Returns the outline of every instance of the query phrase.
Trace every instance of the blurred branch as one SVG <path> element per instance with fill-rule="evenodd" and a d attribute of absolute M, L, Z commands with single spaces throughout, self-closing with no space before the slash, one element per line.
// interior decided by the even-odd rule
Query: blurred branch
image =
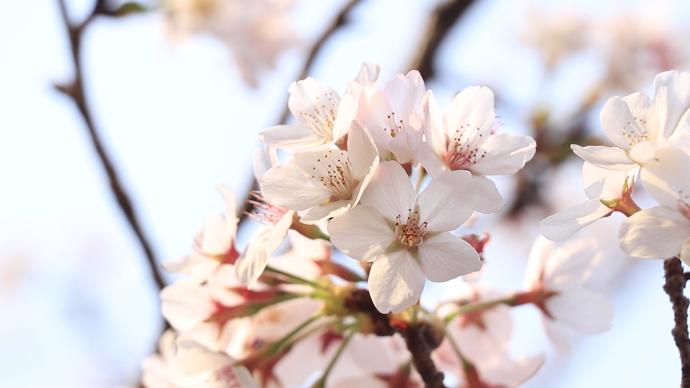
<path fill-rule="evenodd" d="M 430 18 L 428 25 L 426 34 L 418 53 L 410 68 L 418 70 L 424 80 L 433 78 L 436 70 L 435 65 L 436 54 L 441 44 L 451 29 L 473 2 L 473 0 L 452 0 L 441 4 L 434 11 Z"/>
<path fill-rule="evenodd" d="M 665 281 L 664 290 L 668 295 L 673 306 L 675 326 L 671 331 L 680 354 L 682 375 L 681 380 L 681 388 L 690 388 L 690 341 L 688 335 L 688 308 L 690 301 L 682 294 L 686 283 L 682 265 L 680 259 L 676 257 L 664 261 Z"/>
<path fill-rule="evenodd" d="M 317 56 L 323 48 L 325 44 L 334 33 L 341 27 L 345 26 L 348 22 L 348 16 L 350 12 L 361 0 L 349 0 L 338 13 L 331 24 L 325 29 L 321 35 L 313 45 L 309 53 L 300 73 L 296 79 L 301 80 L 307 77 L 312 68 Z M 250 177 L 249 191 L 243 203 L 243 208 L 240 210 L 239 219 L 240 224 L 247 219 L 246 213 L 252 211 L 253 207 L 249 200 L 253 199 L 252 191 L 260 189 L 252 174 Z M 286 124 L 290 115 L 289 105 L 286 103 L 283 111 L 280 117 L 279 124 Z"/>
<path fill-rule="evenodd" d="M 443 382 L 444 378 L 444 374 L 437 369 L 431 357 L 431 353 L 432 349 L 429 347 L 420 330 L 421 326 L 412 325 L 400 332 L 405 340 L 407 347 L 411 354 L 413 365 L 424 381 L 426 388 L 446 388 Z"/>
<path fill-rule="evenodd" d="M 81 60 L 82 52 L 82 40 L 84 31 L 98 15 L 111 16 L 115 15 L 106 8 L 106 0 L 97 0 L 92 10 L 86 19 L 81 24 L 74 24 L 69 21 L 65 0 L 58 0 L 61 15 L 67 29 L 75 71 L 74 79 L 69 84 L 56 85 L 55 87 L 73 100 L 82 116 L 86 125 L 91 142 L 106 173 L 111 190 L 120 208 L 135 234 L 145 254 L 155 282 L 158 288 L 162 289 L 165 285 L 160 273 L 157 262 L 150 244 L 144 235 L 141 226 L 130 199 L 122 184 L 111 159 L 107 153 L 101 140 L 95 128 L 91 114 L 86 103 L 83 81 L 83 65 Z"/>

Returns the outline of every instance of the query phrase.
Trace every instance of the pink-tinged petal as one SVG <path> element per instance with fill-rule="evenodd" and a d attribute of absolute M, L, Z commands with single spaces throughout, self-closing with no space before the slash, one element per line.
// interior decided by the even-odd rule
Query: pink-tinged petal
<path fill-rule="evenodd" d="M 477 252 L 470 244 L 448 232 L 444 232 L 427 238 L 424 241 L 418 248 L 419 266 L 426 278 L 435 282 L 444 282 L 466 274 L 478 271 L 482 268 L 482 263 Z"/>
<path fill-rule="evenodd" d="M 331 98 L 337 103 L 340 99 L 338 93 L 330 87 L 315 80 L 314 78 L 308 77 L 308 78 L 292 83 L 289 88 L 290 96 L 288 102 L 289 109 L 299 124 L 303 113 L 313 114 L 315 109 L 321 109 L 325 99 Z"/>
<path fill-rule="evenodd" d="M 473 201 L 467 198 L 474 198 L 474 188 L 472 184 L 472 175 L 467 171 L 452 171 L 443 174 L 428 185 L 417 198 L 415 209 L 419 210 L 419 222 L 427 222 L 427 231 L 451 231 L 460 227 L 471 215 L 474 210 Z"/>
<path fill-rule="evenodd" d="M 209 275 L 220 265 L 219 261 L 208 257 L 202 254 L 196 252 L 179 260 L 167 261 L 162 263 L 163 268 L 171 272 L 183 274 L 187 275 L 191 275 L 201 283 L 206 280 Z"/>
<path fill-rule="evenodd" d="M 421 164 L 429 174 L 435 179 L 445 172 L 451 171 L 447 164 L 440 155 L 433 148 L 428 142 L 423 142 L 418 149 L 418 158 Z"/>
<path fill-rule="evenodd" d="M 230 224 L 236 227 L 238 220 L 237 216 L 238 212 L 237 207 L 237 200 L 236 196 L 234 192 L 231 188 L 221 185 L 215 187 L 222 195 L 226 204 L 227 220 Z"/>
<path fill-rule="evenodd" d="M 361 126 L 358 122 L 354 121 L 350 127 L 348 138 L 348 154 L 350 165 L 352 168 L 352 173 L 355 180 L 360 181 L 378 165 L 379 161 L 379 155 L 370 133 L 366 128 Z"/>
<path fill-rule="evenodd" d="M 443 125 L 443 117 L 439 107 L 432 91 L 428 89 L 422 101 L 422 108 L 423 130 L 427 141 L 434 153 L 439 155 L 446 151 L 446 134 Z"/>
<path fill-rule="evenodd" d="M 220 214 L 215 213 L 210 215 L 203 230 L 201 246 L 203 252 L 212 255 L 221 255 L 227 252 L 232 243 L 236 229 L 236 223 L 227 221 L 225 217 Z"/>
<path fill-rule="evenodd" d="M 403 120 L 406 124 L 412 114 L 421 110 L 421 102 L 426 90 L 424 82 L 419 72 L 414 69 L 405 75 L 399 74 L 385 84 L 381 91 L 388 101 L 392 109 L 396 114 L 396 120 Z"/>
<path fill-rule="evenodd" d="M 351 207 L 352 201 L 348 200 L 338 200 L 340 201 L 331 202 L 315 206 L 311 209 L 305 215 L 301 217 L 300 222 L 311 225 L 317 224 L 319 222 L 324 219 L 338 216 L 348 211 Z"/>
<path fill-rule="evenodd" d="M 552 241 L 567 241 L 581 229 L 599 219 L 608 216 L 614 212 L 597 199 L 593 199 L 571 207 L 561 212 L 548 217 L 540 222 L 540 232 L 543 236 Z"/>
<path fill-rule="evenodd" d="M 513 323 L 510 311 L 510 307 L 503 305 L 499 305 L 486 310 L 481 313 L 481 325 L 478 323 L 467 323 L 463 321 L 462 316 L 456 318 L 447 325 L 447 329 L 449 333 L 453 338 L 458 346 L 462 354 L 469 358 L 474 362 L 479 362 L 486 361 L 494 357 L 507 351 L 512 333 Z"/>
<path fill-rule="evenodd" d="M 679 256 L 682 261 L 688 265 L 690 265 L 690 238 L 689 238 L 684 241 L 681 252 Z"/>
<path fill-rule="evenodd" d="M 238 365 L 236 366 L 232 366 L 232 370 L 235 376 L 235 381 L 241 385 L 237 388 L 262 388 L 255 379 L 249 370 L 243 366 Z M 228 386 L 233 387 L 233 384 Z"/>
<path fill-rule="evenodd" d="M 368 128 L 375 142 L 378 149 L 383 157 L 388 149 L 388 144 L 393 137 L 391 135 L 391 118 L 389 117 L 393 111 L 386 97 L 381 91 L 376 91 L 369 100 L 362 104 L 358 110 L 356 118 L 360 123 Z"/>
<path fill-rule="evenodd" d="M 404 132 L 399 133 L 396 137 L 392 138 L 388 144 L 388 147 L 395 157 L 396 161 L 402 164 L 412 162 L 415 155 L 415 150 L 410 147 L 410 143 L 408 140 L 408 136 L 412 133 L 414 133 L 414 129 L 410 128 L 406 128 L 408 129 Z"/>
<path fill-rule="evenodd" d="M 589 238 L 569 242 L 558 248 L 551 254 L 545 266 L 543 282 L 547 288 L 553 291 L 565 291 L 577 288 L 581 286 L 589 279 L 602 256 L 602 252 L 599 248 L 596 238 Z"/>
<path fill-rule="evenodd" d="M 333 141 L 336 142 L 349 133 L 351 123 L 355 120 L 358 108 L 358 102 L 356 96 L 351 92 L 347 92 L 340 101 L 340 104 L 338 108 L 337 116 L 333 124 Z"/>
<path fill-rule="evenodd" d="M 536 149 L 536 142 L 531 137 L 508 133 L 492 135 L 479 147 L 478 155 L 487 152 L 483 157 L 479 158 L 476 163 L 469 168 L 474 174 L 485 175 L 509 175 L 514 173 L 521 169 L 534 156 Z"/>
<path fill-rule="evenodd" d="M 177 341 L 177 356 L 176 354 L 177 364 L 183 373 L 189 375 L 213 371 L 232 364 L 233 360 L 220 354 L 207 349 L 195 341 L 187 337 L 179 337 Z"/>
<path fill-rule="evenodd" d="M 377 256 L 396 241 L 395 233 L 388 224 L 388 222 L 378 210 L 374 208 L 366 206 L 357 206 L 349 211 L 331 220 L 328 226 L 328 231 L 331 235 L 331 241 L 333 245 L 347 255 L 358 260 L 366 261 L 370 262 L 376 260 Z"/>
<path fill-rule="evenodd" d="M 608 300 L 603 296 L 587 289 L 580 288 L 575 290 L 564 292 L 552 297 L 548 298 L 545 303 L 547 310 L 555 320 L 564 324 L 576 331 L 585 334 L 599 334 L 608 331 L 611 327 L 614 317 L 614 313 L 613 308 Z"/>
<path fill-rule="evenodd" d="M 228 264 L 223 264 L 213 273 L 209 277 L 205 286 L 211 299 L 216 302 L 220 303 L 225 306 L 233 306 L 243 303 L 244 299 L 242 296 L 230 290 L 232 288 L 238 287 L 242 284 L 238 280 L 236 274 L 236 266 Z"/>
<path fill-rule="evenodd" d="M 541 277 L 544 270 L 544 266 L 547 259 L 553 250 L 554 246 L 553 242 L 548 240 L 542 236 L 538 236 L 533 244 L 528 257 L 528 262 L 525 275 L 524 287 L 527 289 L 531 289 L 536 284 L 540 283 Z"/>
<path fill-rule="evenodd" d="M 633 162 L 627 154 L 625 150 L 615 147 L 593 146 L 582 147 L 574 144 L 570 147 L 576 155 L 585 161 L 599 167 L 612 170 L 625 171 L 632 169 L 638 166 L 637 164 Z"/>
<path fill-rule="evenodd" d="M 171 325 L 178 330 L 183 331 L 190 331 L 197 324 L 208 318 L 213 312 L 215 307 L 207 292 L 199 285 L 193 282 L 188 281 L 181 281 L 166 287 L 161 291 L 160 295 L 162 302 L 162 314 Z"/>
<path fill-rule="evenodd" d="M 471 184 L 473 188 L 473 197 L 472 202 L 475 210 L 483 214 L 491 214 L 499 212 L 505 206 L 505 201 L 493 181 L 483 176 L 473 175 Z"/>
<path fill-rule="evenodd" d="M 348 377 L 337 380 L 332 386 L 332 388 L 350 388 L 354 387 L 361 388 L 388 388 L 391 386 L 383 380 L 377 377 L 372 375 L 373 376 Z"/>
<path fill-rule="evenodd" d="M 628 104 L 619 97 L 616 96 L 609 99 L 603 108 L 600 114 L 601 125 L 608 138 L 617 146 L 624 150 L 630 150 L 632 143 L 627 139 L 630 133 L 642 135 L 648 129 L 641 124 L 631 112 Z"/>
<path fill-rule="evenodd" d="M 456 95 L 446 111 L 445 117 L 446 131 L 451 135 L 462 128 L 465 130 L 469 129 L 474 136 L 478 136 L 481 134 L 483 138 L 487 138 L 490 134 L 495 120 L 494 99 L 493 91 L 486 87 L 471 86 L 466 88 Z"/>
<path fill-rule="evenodd" d="M 407 216 L 409 209 L 413 208 L 415 203 L 416 193 L 408 175 L 400 164 L 394 161 L 388 161 L 380 163 L 369 184 L 362 195 L 361 200 L 362 205 L 374 207 L 388 220 L 395 220 L 398 215 Z"/>
<path fill-rule="evenodd" d="M 482 365 L 478 365 L 481 375 L 486 377 L 486 381 L 498 386 L 511 387 L 517 387 L 536 374 L 543 364 L 545 360 L 545 356 L 542 354 L 534 356 L 520 358 L 516 360 L 510 359 L 507 355 L 498 357 L 493 359 L 491 365 L 487 367 L 482 367 Z"/>
<path fill-rule="evenodd" d="M 291 210 L 283 215 L 280 220 L 276 223 L 268 237 L 266 247 L 268 258 L 278 249 L 285 239 L 290 228 L 291 228 L 295 212 Z"/>
<path fill-rule="evenodd" d="M 404 339 L 399 335 L 383 337 L 372 334 L 361 334 L 353 336 L 346 350 L 348 356 L 350 356 L 360 369 L 366 372 L 374 374 L 389 374 L 397 372 L 402 364 L 409 361 L 411 357 L 407 349 Z"/>
<path fill-rule="evenodd" d="M 660 205 L 673 209 L 677 208 L 680 194 L 684 196 L 690 195 L 690 156 L 680 148 L 661 149 L 654 154 L 654 158 L 650 159 L 646 162 L 641 175 L 642 182 L 649 193 Z"/>
<path fill-rule="evenodd" d="M 381 66 L 380 65 L 370 61 L 363 62 L 358 74 L 353 81 L 356 82 L 364 87 L 375 87 L 380 77 Z"/>
<path fill-rule="evenodd" d="M 287 335 L 301 324 L 314 315 L 323 305 L 323 301 L 309 298 L 298 298 L 281 302 L 267 307 L 261 310 L 251 317 L 253 334 L 264 342 L 277 342 Z"/>
<path fill-rule="evenodd" d="M 278 165 L 277 151 L 274 147 L 265 146 L 256 149 L 253 155 L 253 169 L 255 178 L 258 183 L 264 183 L 263 176 L 268 170 Z"/>
<path fill-rule="evenodd" d="M 251 289 L 266 267 L 269 256 L 267 250 L 268 239 L 273 229 L 269 227 L 265 227 L 256 232 L 250 241 L 247 247 L 237 261 L 235 266 L 237 279 L 243 284 L 247 285 L 247 288 Z"/>
<path fill-rule="evenodd" d="M 425 278 L 417 263 L 406 250 L 400 250 L 382 253 L 372 265 L 368 280 L 369 288 L 373 302 L 378 311 L 384 314 L 391 312 L 400 313 L 417 302 L 424 288 Z"/>
<path fill-rule="evenodd" d="M 262 192 L 266 198 L 276 205 L 299 211 L 304 210 L 327 201 L 330 198 L 331 194 L 320 187 L 316 186 L 312 179 L 306 176 L 300 168 L 292 163 L 288 163 L 280 165 L 269 170 L 264 176 L 265 183 L 261 185 Z"/>
<path fill-rule="evenodd" d="M 684 72 L 679 74 L 676 70 L 661 73 L 656 76 L 654 82 L 654 97 L 650 105 L 647 117 L 649 124 L 651 139 L 670 137 L 678 125 L 681 117 L 690 107 L 690 74 Z"/>
<path fill-rule="evenodd" d="M 570 343 L 572 340 L 573 334 L 571 330 L 566 326 L 543 315 L 542 319 L 545 331 L 554 348 L 561 354 L 568 354 L 572 353 L 572 349 Z"/>
<path fill-rule="evenodd" d="M 298 124 L 289 124 L 287 125 L 280 125 L 268 128 L 259 133 L 259 140 L 268 146 L 280 149 L 303 149 L 321 146 L 329 141 L 313 131 Z"/>
<path fill-rule="evenodd" d="M 620 247 L 633 257 L 663 259 L 677 255 L 681 252 L 684 242 L 690 235 L 690 220 L 678 211 L 665 208 L 661 206 L 658 206 L 642 210 L 622 222 L 619 231 Z"/>
<path fill-rule="evenodd" d="M 583 163 L 582 176 L 586 196 L 591 199 L 614 199 L 619 198 L 627 181 L 627 185 L 629 189 L 633 187 L 634 183 L 639 172 L 639 168 L 635 168 L 627 171 L 618 171 L 600 168 L 589 163 Z"/>

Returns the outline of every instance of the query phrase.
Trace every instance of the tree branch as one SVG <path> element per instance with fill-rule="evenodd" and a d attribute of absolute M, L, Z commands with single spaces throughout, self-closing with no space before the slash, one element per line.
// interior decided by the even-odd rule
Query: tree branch
<path fill-rule="evenodd" d="M 436 367 L 431 357 L 431 349 L 428 345 L 420 329 L 422 326 L 411 325 L 405 329 L 401 331 L 412 357 L 412 361 L 415 368 L 422 378 L 425 384 L 426 388 L 446 388 L 443 382 L 444 378 L 444 374 L 436 369 Z"/>
<path fill-rule="evenodd" d="M 680 353 L 682 377 L 681 380 L 681 388 L 690 388 L 690 341 L 688 335 L 688 306 L 690 302 L 683 294 L 686 282 L 681 262 L 677 257 L 664 260 L 665 280 L 664 291 L 668 294 L 673 307 L 675 325 L 671 332 Z"/>
<path fill-rule="evenodd" d="M 81 59 L 82 36 L 85 30 L 98 15 L 111 15 L 106 9 L 106 0 L 97 0 L 89 16 L 81 24 L 74 24 L 70 23 L 65 0 L 58 0 L 61 15 L 69 36 L 71 51 L 75 72 L 73 81 L 65 85 L 57 85 L 55 87 L 73 100 L 82 116 L 86 125 L 91 142 L 106 173 L 110 188 L 120 208 L 132 229 L 144 252 L 154 280 L 158 288 L 162 289 L 165 285 L 158 268 L 158 264 L 150 244 L 143 232 L 129 196 L 123 186 L 115 169 L 111 159 L 107 153 L 94 125 L 92 117 L 87 105 L 83 83 L 83 69 Z"/>

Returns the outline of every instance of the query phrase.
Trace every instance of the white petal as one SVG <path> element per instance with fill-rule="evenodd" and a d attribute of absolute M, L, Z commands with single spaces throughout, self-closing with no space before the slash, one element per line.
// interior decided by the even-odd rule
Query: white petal
<path fill-rule="evenodd" d="M 456 95 L 446 111 L 445 117 L 446 131 L 451 134 L 462 127 L 469 128 L 475 136 L 481 134 L 483 138 L 487 138 L 490 134 L 495 120 L 494 101 L 494 96 L 492 91 L 486 87 L 471 86 L 466 88 Z"/>
<path fill-rule="evenodd" d="M 627 171 L 616 171 L 597 167 L 589 163 L 583 163 L 582 176 L 586 196 L 591 199 L 617 199 L 622 193 L 626 180 L 629 190 L 633 185 L 636 177 L 639 172 L 639 168 L 632 169 Z"/>
<path fill-rule="evenodd" d="M 540 222 L 540 233 L 549 240 L 556 241 L 564 241 L 568 240 L 581 229 L 586 226 L 603 217 L 610 215 L 613 211 L 603 204 L 597 199 L 593 199 L 582 203 L 569 208 L 561 212 L 548 217 Z"/>
<path fill-rule="evenodd" d="M 212 255 L 221 255 L 226 253 L 232 244 L 236 228 L 236 224 L 234 223 L 227 222 L 226 218 L 220 214 L 215 213 L 210 215 L 203 230 L 201 248 L 204 253 Z"/>
<path fill-rule="evenodd" d="M 382 89 L 382 92 L 387 99 L 392 109 L 396 114 L 396 120 L 402 120 L 407 123 L 411 115 L 416 111 L 420 111 L 422 99 L 426 91 L 425 84 L 418 71 L 412 70 L 405 75 L 399 74 L 391 80 L 386 83 Z"/>
<path fill-rule="evenodd" d="M 198 343 L 191 339 L 186 337 L 179 337 L 177 341 L 177 364 L 181 369 L 184 374 L 195 374 L 212 371 L 231 364 L 231 359 L 218 353 L 210 351 Z"/>
<path fill-rule="evenodd" d="M 628 104 L 619 97 L 616 96 L 609 99 L 603 108 L 600 114 L 601 124 L 608 138 L 617 146 L 625 150 L 630 150 L 630 144 L 626 134 L 632 131 L 641 134 L 647 130 L 641 126 L 631 112 Z"/>
<path fill-rule="evenodd" d="M 648 111 L 651 101 L 649 97 L 643 93 L 637 92 L 638 93 L 633 93 L 621 99 L 628 105 L 631 114 L 639 121 L 647 122 L 647 117 Z"/>
<path fill-rule="evenodd" d="M 688 265 L 690 265 L 690 238 L 689 238 L 684 241 L 680 255 L 680 259 Z"/>
<path fill-rule="evenodd" d="M 347 255 L 358 260 L 367 261 L 372 261 L 395 241 L 395 233 L 388 224 L 388 222 L 378 210 L 374 208 L 366 206 L 358 206 L 345 213 L 331 220 L 328 226 L 328 231 L 331 235 L 331 241 L 333 245 Z"/>
<path fill-rule="evenodd" d="M 254 174 L 256 181 L 260 183 L 264 183 L 263 176 L 269 169 L 278 165 L 277 153 L 275 148 L 267 146 L 265 146 L 256 149 L 253 155 L 253 168 Z"/>
<path fill-rule="evenodd" d="M 332 136 L 334 142 L 339 140 L 349 133 L 350 126 L 353 120 L 355 120 L 358 108 L 358 102 L 356 96 L 351 92 L 347 92 L 340 101 L 340 104 L 338 108 L 337 116 L 333 124 L 333 131 Z"/>
<path fill-rule="evenodd" d="M 376 91 L 369 100 L 362 104 L 358 110 L 356 119 L 363 125 L 367 127 L 371 134 L 382 157 L 386 157 L 386 151 L 389 150 L 388 145 L 393 138 L 390 134 L 390 126 L 391 120 L 389 117 L 393 111 L 385 95 L 381 91 Z"/>
<path fill-rule="evenodd" d="M 545 303 L 547 311 L 558 321 L 566 325 L 576 331 L 586 334 L 599 334 L 608 331 L 611 327 L 614 316 L 613 308 L 606 298 L 599 294 L 587 289 L 579 289 L 571 291 L 564 292 L 552 297 L 548 298 Z"/>
<path fill-rule="evenodd" d="M 565 325 L 557 321 L 555 321 L 545 316 L 542 317 L 545 331 L 551 342 L 558 352 L 562 354 L 570 354 L 572 351 L 570 343 L 572 339 L 573 335 L 572 331 Z"/>
<path fill-rule="evenodd" d="M 275 167 L 269 170 L 264 176 L 265 183 L 261 185 L 262 193 L 274 204 L 294 210 L 304 210 L 327 201 L 330 197 L 330 193 L 315 185 L 313 181 L 305 175 L 303 171 L 293 163 L 287 163 Z"/>
<path fill-rule="evenodd" d="M 670 139 L 661 138 L 656 140 L 646 141 L 641 142 L 633 146 L 629 153 L 629 157 L 634 161 L 639 164 L 643 164 L 649 159 L 653 157 L 656 151 L 661 149 L 665 149 L 673 145 L 673 141 Z"/>
<path fill-rule="evenodd" d="M 466 171 L 452 171 L 443 174 L 428 185 L 417 198 L 416 207 L 419 212 L 419 221 L 427 223 L 427 231 L 450 231 L 459 228 L 471 215 L 474 210 L 472 201 L 466 199 L 474 197 L 471 172 Z"/>
<path fill-rule="evenodd" d="M 222 185 L 216 187 L 223 197 L 226 205 L 227 219 L 230 224 L 236 229 L 236 225 L 238 221 L 237 214 L 238 216 L 238 208 L 236 195 L 232 189 Z M 233 237 L 235 233 L 233 230 Z"/>
<path fill-rule="evenodd" d="M 167 261 L 162 263 L 163 268 L 171 272 L 189 275 L 193 275 L 201 284 L 208 276 L 212 272 L 220 265 L 219 261 L 208 257 L 200 253 L 195 252 L 179 260 Z"/>
<path fill-rule="evenodd" d="M 162 314 L 173 327 L 181 331 L 189 331 L 198 323 L 208 318 L 213 312 L 215 307 L 208 294 L 200 285 L 189 281 L 181 281 L 165 287 L 160 294 L 162 302 Z"/>
<path fill-rule="evenodd" d="M 677 211 L 659 206 L 641 210 L 622 222 L 619 231 L 619 237 L 621 248 L 631 256 L 643 258 L 654 258 L 663 259 L 674 256 L 680 253 L 684 242 L 690 235 L 690 220 Z"/>
<path fill-rule="evenodd" d="M 268 237 L 271 233 L 273 228 L 266 227 L 261 229 L 254 234 L 247 247 L 237 261 L 235 266 L 237 279 L 243 284 L 247 285 L 250 290 L 266 268 L 268 259 L 267 246 Z"/>
<path fill-rule="evenodd" d="M 473 188 L 473 196 L 472 203 L 475 210 L 483 214 L 491 214 L 499 212 L 505 206 L 505 201 L 493 181 L 485 177 L 477 175 L 473 175 L 471 184 Z"/>
<path fill-rule="evenodd" d="M 492 135 L 479 147 L 478 153 L 487 152 L 484 156 L 478 160 L 476 164 L 472 165 L 470 169 L 474 174 L 485 175 L 507 175 L 512 174 L 523 168 L 526 162 L 530 160 L 534 156 L 536 149 L 536 142 L 531 137 L 508 133 Z"/>
<path fill-rule="evenodd" d="M 637 167 L 637 164 L 633 162 L 624 150 L 616 147 L 592 146 L 583 147 L 573 144 L 571 148 L 575 154 L 585 161 L 599 167 L 613 170 L 626 171 Z"/>
<path fill-rule="evenodd" d="M 445 172 L 450 171 L 449 167 L 441 157 L 428 142 L 423 142 L 418 149 L 418 159 L 422 165 L 432 178 L 437 178 Z"/>
<path fill-rule="evenodd" d="M 350 209 L 352 201 L 348 200 L 338 200 L 340 201 L 331 202 L 315 206 L 307 212 L 308 213 L 301 217 L 300 222 L 310 225 L 316 224 L 322 220 L 340 215 L 344 213 Z"/>
<path fill-rule="evenodd" d="M 362 205 L 374 207 L 388 220 L 395 220 L 398 215 L 407 215 L 408 209 L 412 209 L 414 205 L 416 194 L 410 179 L 404 169 L 398 162 L 392 161 L 380 163 L 369 184 L 362 195 L 361 200 Z"/>
<path fill-rule="evenodd" d="M 380 65 L 370 61 L 363 62 L 358 74 L 353 81 L 354 81 L 365 87 L 371 86 L 375 87 L 380 77 L 380 73 L 381 67 Z"/>
<path fill-rule="evenodd" d="M 425 277 L 430 280 L 436 282 L 444 282 L 469 273 L 478 271 L 482 268 L 482 263 L 477 252 L 470 244 L 448 232 L 444 232 L 426 239 L 423 242 L 418 248 L 419 262 L 419 266 Z"/>
<path fill-rule="evenodd" d="M 379 155 L 371 135 L 367 129 L 361 126 L 358 122 L 354 121 L 350 127 L 348 138 L 348 156 L 354 179 L 360 181 L 378 165 L 379 161 Z"/>
<path fill-rule="evenodd" d="M 286 125 L 279 125 L 265 129 L 259 133 L 259 140 L 268 146 L 280 149 L 301 149 L 317 147 L 327 143 L 327 139 L 319 135 L 310 129 L 297 124 L 290 124 Z"/>
<path fill-rule="evenodd" d="M 641 178 L 645 187 L 651 196 L 661 205 L 671 208 L 675 208 L 678 206 L 679 194 L 690 195 L 690 155 L 686 154 L 682 149 L 676 148 L 660 150 L 654 154 L 654 158 L 647 161 L 641 174 Z"/>
<path fill-rule="evenodd" d="M 436 154 L 439 154 L 446 151 L 446 137 L 445 130 L 443 126 L 443 117 L 432 91 L 428 89 L 422 101 L 422 113 L 424 133 L 426 137 L 427 142 Z"/>
<path fill-rule="evenodd" d="M 425 278 L 417 263 L 406 250 L 396 250 L 398 251 L 383 253 L 372 265 L 368 281 L 372 300 L 378 311 L 385 314 L 389 312 L 400 313 L 409 307 L 417 303 L 424 287 Z"/>
<path fill-rule="evenodd" d="M 546 260 L 553 250 L 554 244 L 553 242 L 548 240 L 542 236 L 538 236 L 533 244 L 528 257 L 528 262 L 525 275 L 524 288 L 529 289 L 534 285 L 540 282 Z"/>
<path fill-rule="evenodd" d="M 402 164 L 405 163 L 412 162 L 413 158 L 415 156 L 416 149 L 410 146 L 411 141 L 410 143 L 409 139 L 411 134 L 414 139 L 415 130 L 408 127 L 406 131 L 399 134 L 396 137 L 392 138 L 388 144 L 388 147 L 395 156 L 395 160 Z"/>
<path fill-rule="evenodd" d="M 650 133 L 652 140 L 659 138 L 669 138 L 677 126 L 682 115 L 687 111 L 690 106 L 690 74 L 684 72 L 679 74 L 676 70 L 661 73 L 656 76 L 654 82 L 654 97 L 650 105 L 647 118 L 650 131 L 658 129 L 658 133 Z"/>
<path fill-rule="evenodd" d="M 295 212 L 291 210 L 285 213 L 272 229 L 270 235 L 268 236 L 266 248 L 268 257 L 270 257 L 279 247 L 284 241 L 289 229 L 291 228 Z"/>
<path fill-rule="evenodd" d="M 577 288 L 581 286 L 589 279 L 602 256 L 602 253 L 595 238 L 589 238 L 569 242 L 558 248 L 552 253 L 546 263 L 544 273 L 543 281 L 548 289 L 556 291 L 564 291 Z"/>

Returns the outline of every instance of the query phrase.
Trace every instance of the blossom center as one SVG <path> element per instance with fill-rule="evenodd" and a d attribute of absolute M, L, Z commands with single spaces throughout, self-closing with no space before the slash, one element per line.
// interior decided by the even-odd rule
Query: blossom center
<path fill-rule="evenodd" d="M 317 158 L 315 165 L 312 167 L 311 178 L 325 190 L 331 193 L 334 200 L 343 200 L 351 198 L 353 190 L 357 183 L 354 179 L 347 151 L 328 150 L 323 157 Z"/>
<path fill-rule="evenodd" d="M 402 132 L 405 132 L 405 122 L 401 119 L 396 119 L 395 111 L 387 115 L 386 119 L 388 123 L 387 126 L 383 127 L 384 131 L 394 138 Z"/>
<path fill-rule="evenodd" d="M 334 95 L 333 93 L 325 93 L 321 96 L 317 96 L 313 104 L 313 112 L 301 112 L 300 115 L 305 118 L 311 130 L 329 141 L 333 140 L 333 127 L 336 119 L 339 106 L 339 97 Z"/>
<path fill-rule="evenodd" d="M 628 121 L 625 126 L 622 127 L 622 134 L 625 138 L 630 146 L 638 145 L 641 142 L 650 140 L 648 132 L 646 126 L 647 123 L 645 119 L 641 118 L 634 117 L 633 122 Z"/>
<path fill-rule="evenodd" d="M 398 215 L 396 218 L 395 229 L 396 236 L 402 245 L 403 247 L 410 248 L 418 247 L 423 241 L 427 231 L 427 222 L 419 223 L 419 215 L 418 210 L 409 209 L 406 221 L 403 221 L 402 215 Z"/>
<path fill-rule="evenodd" d="M 253 212 L 245 212 L 248 217 L 261 224 L 268 226 L 275 226 L 290 209 L 277 206 L 272 203 L 255 191 L 252 191 L 251 195 L 256 199 L 247 201 L 254 206 Z"/>
<path fill-rule="evenodd" d="M 479 133 L 481 129 L 472 130 L 470 124 L 461 126 L 448 140 L 447 152 L 445 156 L 445 160 L 451 170 L 465 170 L 477 163 L 477 161 L 486 156 L 486 151 L 480 151 L 479 148 L 484 141 L 483 134 Z"/>

